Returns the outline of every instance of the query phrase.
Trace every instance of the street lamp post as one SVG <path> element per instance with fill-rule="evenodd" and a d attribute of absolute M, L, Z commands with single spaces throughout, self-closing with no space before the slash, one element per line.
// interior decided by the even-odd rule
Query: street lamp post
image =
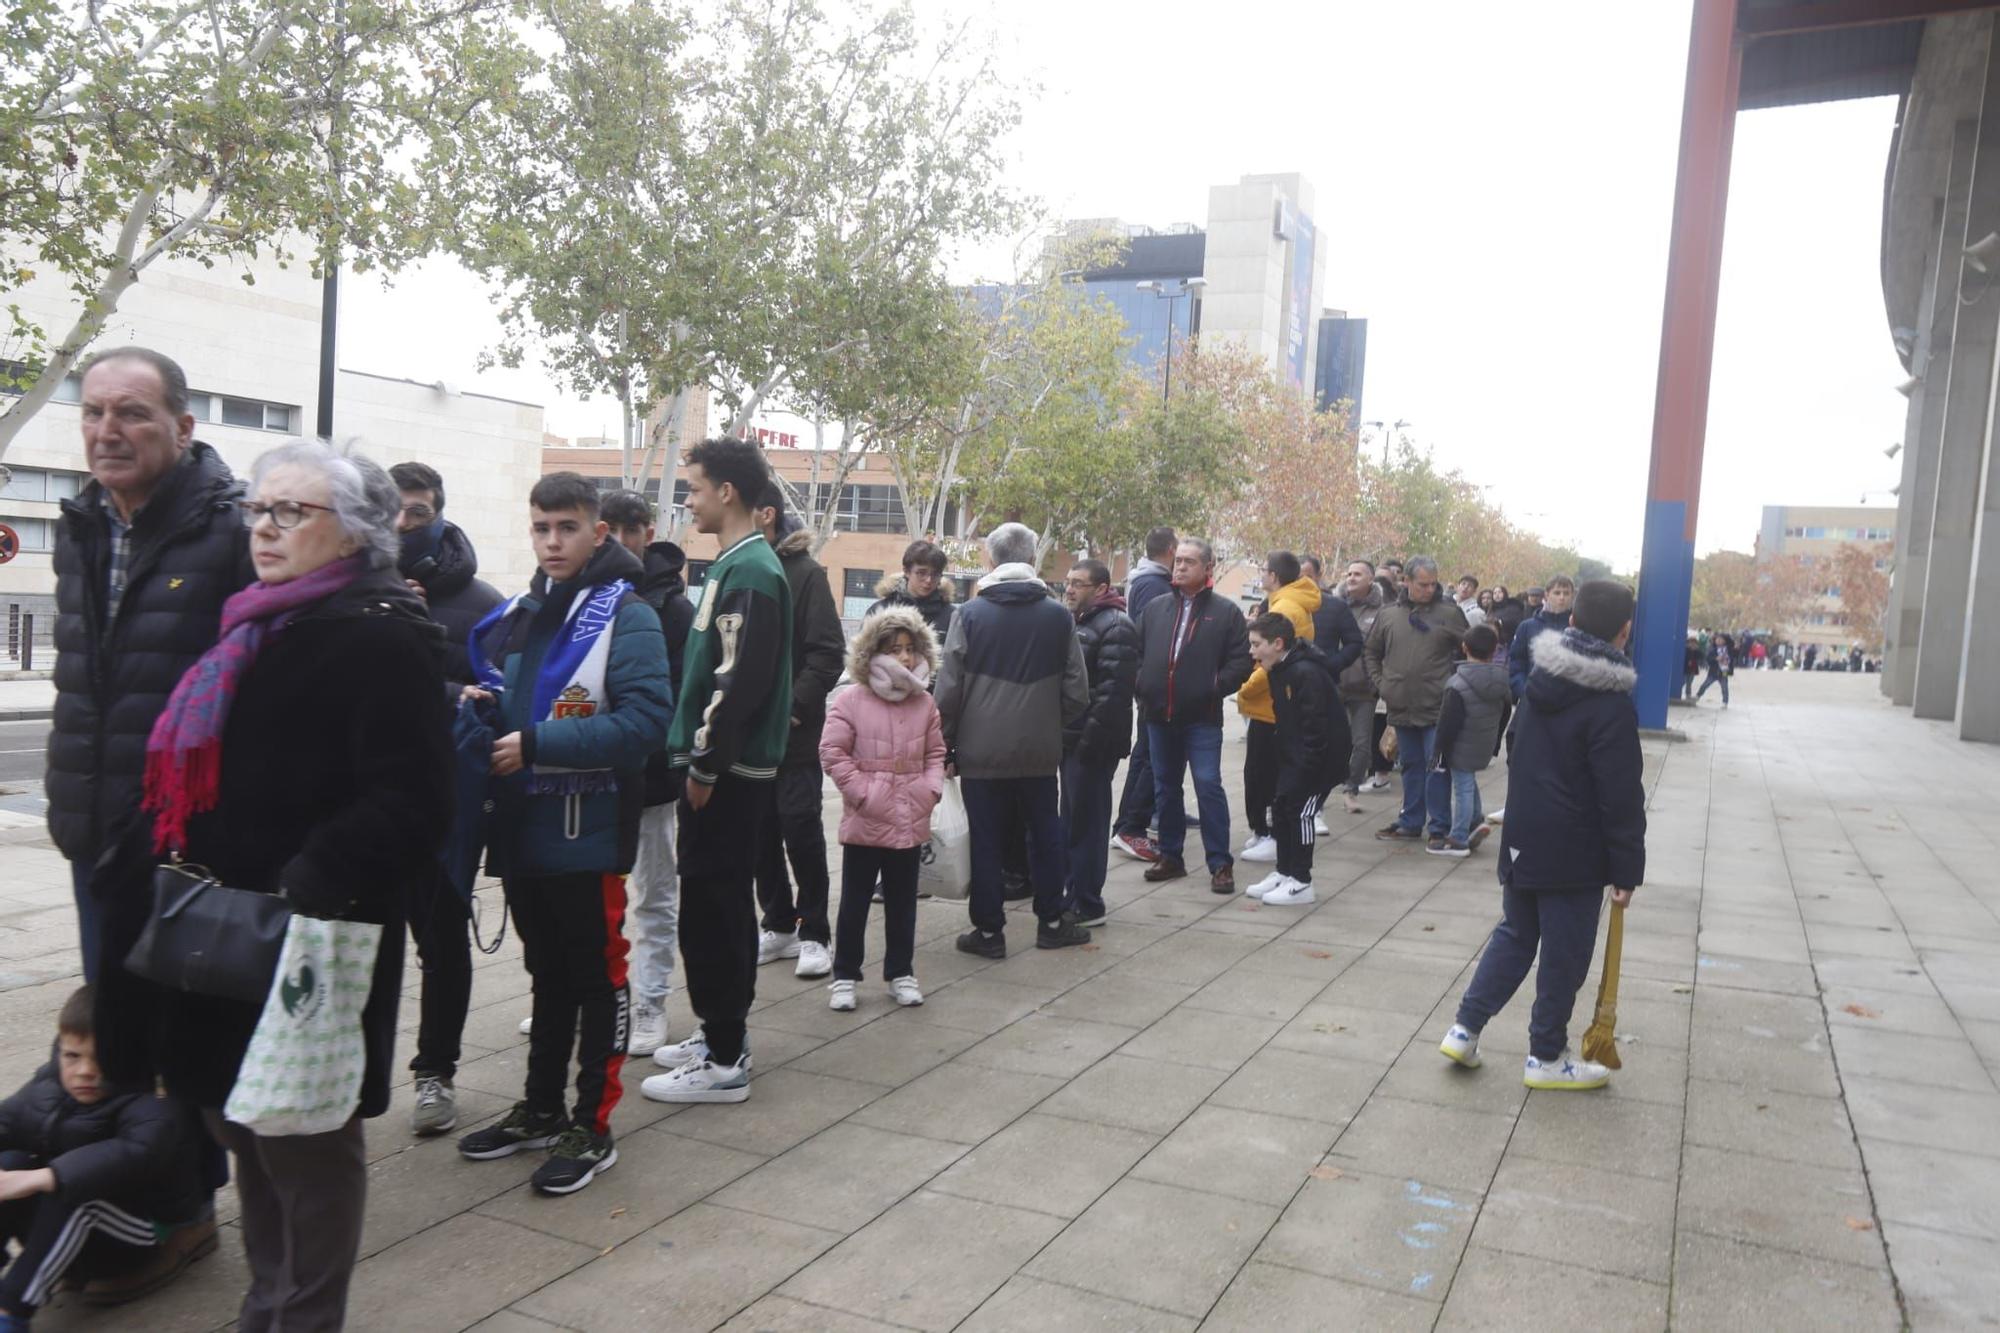
<path fill-rule="evenodd" d="M 1168 301 L 1168 313 L 1163 384 L 1163 402 L 1170 400 L 1171 372 L 1175 326 L 1175 303 L 1184 297 L 1190 298 L 1190 317 L 1192 310 L 1192 302 L 1207 285 L 1204 277 L 1191 277 L 1181 281 L 1177 289 L 1169 290 L 1165 284 L 1156 280 L 1144 280 L 1135 284 L 1135 290 L 1150 291 L 1158 298 Z"/>

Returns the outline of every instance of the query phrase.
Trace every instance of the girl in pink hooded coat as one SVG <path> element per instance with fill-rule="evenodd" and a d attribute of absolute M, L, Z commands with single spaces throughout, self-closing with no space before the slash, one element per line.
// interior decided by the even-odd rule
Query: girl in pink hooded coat
<path fill-rule="evenodd" d="M 842 889 L 836 925 L 831 1009 L 848 1012 L 856 1008 L 855 983 L 861 978 L 866 929 L 874 887 L 879 877 L 885 910 L 886 953 L 883 974 L 897 1005 L 921 1005 L 923 996 L 912 971 L 920 853 L 930 839 L 930 815 L 942 795 L 946 751 L 939 714 L 928 688 L 939 661 L 936 641 L 916 609 L 892 606 L 867 617 L 848 650 L 847 671 L 855 684 L 836 695 L 828 711 L 819 748 L 820 763 L 841 794 Z"/>

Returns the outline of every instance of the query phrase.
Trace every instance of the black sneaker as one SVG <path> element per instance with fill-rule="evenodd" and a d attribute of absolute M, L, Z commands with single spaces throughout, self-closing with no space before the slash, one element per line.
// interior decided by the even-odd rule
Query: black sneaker
<path fill-rule="evenodd" d="M 532 1175 L 531 1183 L 536 1190 L 546 1194 L 563 1195 L 576 1192 L 587 1186 L 598 1173 L 610 1169 L 619 1158 L 610 1134 L 598 1135 L 583 1127 L 573 1125 L 563 1131 L 555 1141 L 548 1158 Z"/>
<path fill-rule="evenodd" d="M 1023 901 L 1033 897 L 1033 888 L 1026 876 L 1009 872 L 1003 872 L 1002 880 L 1003 900 L 1009 902 Z"/>
<path fill-rule="evenodd" d="M 1406 828 L 1398 823 L 1377 830 L 1374 836 L 1379 840 L 1392 841 L 1406 841 L 1422 839 L 1425 835 L 1421 827 L 1416 829 Z"/>
<path fill-rule="evenodd" d="M 1038 949 L 1053 949 L 1078 946 L 1090 943 L 1090 932 L 1080 924 L 1074 912 L 1065 912 L 1054 923 L 1038 923 L 1036 944 Z"/>
<path fill-rule="evenodd" d="M 998 960 L 1006 958 L 1006 948 L 1004 934 L 1000 932 L 989 933 L 975 929 L 960 935 L 955 943 L 958 951 L 986 958 Z"/>
<path fill-rule="evenodd" d="M 1106 925 L 1107 909 L 1099 908 L 1093 911 L 1076 913 L 1078 924 L 1086 929 L 1102 928 Z"/>
<path fill-rule="evenodd" d="M 471 1160 L 489 1160 L 510 1156 L 519 1151 L 545 1148 L 554 1143 L 570 1124 L 562 1113 L 536 1114 L 528 1110 L 525 1102 L 516 1104 L 500 1122 L 462 1137 L 458 1145 L 461 1155 Z"/>

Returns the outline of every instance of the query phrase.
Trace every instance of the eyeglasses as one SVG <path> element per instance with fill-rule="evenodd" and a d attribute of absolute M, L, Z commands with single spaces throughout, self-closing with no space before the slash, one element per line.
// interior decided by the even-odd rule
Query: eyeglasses
<path fill-rule="evenodd" d="M 238 505 L 246 526 L 253 527 L 268 515 L 276 527 L 282 530 L 296 529 L 306 519 L 309 511 L 334 512 L 330 506 L 291 500 L 283 500 L 268 504 L 239 500 Z"/>
<path fill-rule="evenodd" d="M 418 504 L 403 506 L 400 511 L 402 516 L 421 522 L 427 522 L 435 517 L 437 510 L 427 505 Z"/>

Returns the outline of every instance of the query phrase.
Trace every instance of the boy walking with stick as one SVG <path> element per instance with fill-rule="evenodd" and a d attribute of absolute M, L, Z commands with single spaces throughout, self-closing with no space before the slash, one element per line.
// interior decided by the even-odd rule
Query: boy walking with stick
<path fill-rule="evenodd" d="M 1630 634 L 1634 600 L 1631 590 L 1615 582 L 1596 579 L 1579 589 L 1570 628 L 1537 636 L 1510 769 L 1510 789 L 1499 858 L 1504 910 L 1440 1051 L 1466 1068 L 1479 1066 L 1478 1039 L 1487 1021 L 1510 1000 L 1540 956 L 1523 1083 L 1538 1090 L 1584 1090 L 1605 1087 L 1611 1075 L 1607 1066 L 1576 1057 L 1568 1048 L 1568 1026 L 1577 994 L 1588 975 L 1605 885 L 1623 907 L 1644 875 L 1646 821 L 1636 714 L 1630 696 L 1637 674 L 1622 650 Z"/>

